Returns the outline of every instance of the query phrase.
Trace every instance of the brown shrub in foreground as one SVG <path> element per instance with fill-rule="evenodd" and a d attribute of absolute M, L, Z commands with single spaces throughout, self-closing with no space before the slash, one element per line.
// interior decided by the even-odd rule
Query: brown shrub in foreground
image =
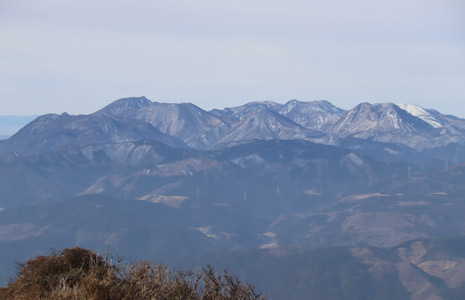
<path fill-rule="evenodd" d="M 231 275 L 226 271 L 220 275 L 216 274 L 210 266 L 199 273 L 191 273 L 170 271 L 166 266 L 154 265 L 144 262 L 124 267 L 120 267 L 119 262 L 113 263 L 108 259 L 97 255 L 93 251 L 76 247 L 71 249 L 66 249 L 59 253 L 48 256 L 39 256 L 20 265 L 16 280 L 10 282 L 6 288 L 0 288 L 0 300 L 38 299 L 59 300 L 131 300 L 154 299 L 221 300 L 226 299 L 235 300 L 263 299 L 250 285 L 241 283 L 237 277 Z"/>

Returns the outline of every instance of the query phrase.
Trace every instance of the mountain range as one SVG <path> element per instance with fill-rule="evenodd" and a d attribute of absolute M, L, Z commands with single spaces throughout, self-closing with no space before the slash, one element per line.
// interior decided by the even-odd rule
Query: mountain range
<path fill-rule="evenodd" d="M 89 115 L 48 114 L 36 118 L 8 139 L 0 142 L 0 279 L 4 283 L 14 272 L 14 263 L 48 251 L 77 245 L 103 251 L 108 250 L 131 259 L 158 260 L 196 268 L 195 262 L 225 266 L 224 262 L 268 293 L 272 299 L 301 299 L 306 292 L 318 299 L 343 299 L 347 293 L 358 299 L 458 299 L 465 287 L 465 276 L 460 275 L 465 255 L 451 246 L 444 253 L 434 248 L 434 259 L 426 259 L 429 243 L 441 243 L 445 237 L 459 240 L 465 235 L 464 206 L 465 180 L 465 120 L 413 105 L 388 103 L 376 104 L 362 103 L 350 110 L 343 110 L 326 101 L 303 102 L 292 100 L 284 104 L 269 102 L 253 102 L 237 107 L 206 111 L 190 103 L 172 104 L 152 102 L 144 97 L 122 98 Z M 279 278 L 262 276 L 246 264 L 254 259 L 258 270 L 274 269 L 297 280 L 294 293 L 279 286 Z M 352 289 L 351 284 L 368 292 L 360 293 Z"/>
<path fill-rule="evenodd" d="M 129 142 L 147 139 L 160 141 L 171 146 L 182 147 L 182 143 L 194 149 L 204 150 L 231 145 L 254 139 L 268 140 L 273 139 L 291 140 L 297 139 L 338 146 L 346 138 L 374 142 L 387 143 L 406 146 L 416 151 L 436 151 L 452 145 L 462 147 L 465 143 L 465 120 L 414 105 L 386 103 L 376 104 L 362 103 L 348 111 L 338 108 L 326 101 L 303 102 L 292 100 L 284 104 L 269 102 L 253 102 L 237 107 L 206 111 L 190 103 L 164 103 L 152 102 L 145 97 L 122 98 L 90 115 L 71 116 L 66 114 L 41 116 L 16 133 L 11 139 L 0 143 L 0 152 L 13 152 L 31 154 L 52 150 L 64 144 L 88 145 L 100 142 Z M 38 146 L 38 142 L 31 139 L 41 139 L 42 146 Z"/>

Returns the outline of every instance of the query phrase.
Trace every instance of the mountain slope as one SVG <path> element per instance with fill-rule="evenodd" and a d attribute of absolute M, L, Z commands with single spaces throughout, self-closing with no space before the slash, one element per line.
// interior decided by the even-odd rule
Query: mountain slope
<path fill-rule="evenodd" d="M 194 105 L 189 103 L 174 104 L 158 103 L 153 103 L 151 106 L 137 113 L 137 119 L 148 122 L 163 132 L 179 138 L 187 144 L 196 148 L 205 149 L 224 132 L 229 129 L 229 125 L 218 118 Z"/>
<path fill-rule="evenodd" d="M 100 110 L 96 112 L 96 114 L 113 115 L 124 119 L 135 118 L 136 114 L 138 110 L 144 107 L 151 106 L 152 102 L 142 95 L 141 97 L 136 97 L 122 98 L 115 101 L 106 106 Z"/>
<path fill-rule="evenodd" d="M 465 128 L 465 119 L 458 118 L 454 116 L 441 114 L 441 113 L 435 110 L 429 109 L 425 109 L 419 106 L 410 104 L 401 103 L 397 105 L 412 115 L 417 117 L 423 120 L 428 123 L 435 128 L 440 128 L 448 130 L 446 131 L 442 131 L 443 133 L 456 134 L 459 130 L 462 135 Z"/>
<path fill-rule="evenodd" d="M 276 113 L 265 108 L 249 112 L 242 120 L 232 126 L 231 130 L 217 141 L 214 145 L 224 144 L 241 141 L 256 139 L 268 140 L 273 139 L 291 140 L 292 139 L 303 139 L 318 138 L 323 136 L 323 134 L 319 132 L 305 128 Z"/>
<path fill-rule="evenodd" d="M 9 139 L 0 143 L 0 153 L 13 152 L 23 155 L 29 155 L 37 153 L 42 153 L 55 150 L 65 146 L 75 145 L 82 146 L 112 142 L 116 143 L 121 142 L 129 142 L 143 140 L 153 140 L 162 142 L 175 147 L 186 147 L 183 142 L 175 138 L 160 132 L 148 123 L 132 119 L 123 120 L 108 116 L 94 114 L 73 116 L 66 114 L 59 115 L 52 114 L 48 115 L 43 115 L 27 125 L 16 134 Z"/>
<path fill-rule="evenodd" d="M 271 101 L 257 101 L 253 102 L 243 104 L 245 105 L 230 108 L 226 108 L 222 110 L 216 109 L 209 111 L 216 116 L 223 119 L 227 120 L 231 124 L 237 123 L 237 122 L 242 120 L 250 114 L 260 110 L 267 109 L 271 111 L 275 111 L 281 108 L 282 105 Z"/>
<path fill-rule="evenodd" d="M 432 126 L 419 118 L 411 115 L 396 105 L 391 103 L 372 104 L 366 103 L 362 103 L 346 113 L 341 119 L 332 126 L 331 131 L 338 135 L 343 137 L 348 136 L 361 136 L 367 138 L 371 135 L 378 133 L 390 132 L 405 133 L 418 133 L 431 130 Z"/>
<path fill-rule="evenodd" d="M 339 108 L 338 108 L 327 101 L 319 101 L 303 102 L 296 100 L 291 100 L 283 104 L 281 104 L 270 101 L 263 101 L 251 102 L 241 106 L 230 108 L 226 108 L 222 110 L 215 109 L 210 112 L 223 119 L 228 120 L 230 124 L 233 124 L 243 120 L 245 118 L 250 114 L 265 109 L 279 114 L 285 117 L 299 125 L 308 129 L 319 131 L 323 131 L 338 120 L 345 111 Z"/>
<path fill-rule="evenodd" d="M 51 248 L 62 249 L 72 245 L 92 248 L 102 253 L 106 250 L 123 255 L 128 259 L 156 258 L 189 255 L 193 253 L 201 253 L 216 252 L 222 249 L 209 240 L 198 230 L 188 214 L 165 205 L 150 203 L 143 201 L 124 201 L 96 195 L 87 195 L 59 202 L 18 208 L 4 211 L 0 211 L 0 253 L 4 254 L 0 259 L 0 265 L 9 271 L 0 275 L 1 285 L 5 284 L 8 277 L 13 275 L 15 268 L 15 261 L 24 261 L 33 255 L 49 253 Z"/>
<path fill-rule="evenodd" d="M 22 156 L 11 154 L 0 156 L 0 207 L 5 208 L 36 203 L 56 201 L 76 195 L 83 192 L 102 177 L 112 174 L 116 176 L 127 173 L 131 173 L 137 170 L 144 171 L 148 168 L 154 168 L 158 165 L 187 157 L 197 157 L 192 150 L 171 148 L 165 144 L 153 141 L 140 141 L 138 142 L 112 143 L 83 146 L 68 146 L 60 150 L 29 156 Z M 119 199 L 124 197 L 124 189 L 118 195 Z"/>
<path fill-rule="evenodd" d="M 327 101 L 323 101 L 301 102 L 297 100 L 291 100 L 280 107 L 276 112 L 288 118 L 298 124 L 306 128 L 319 131 L 325 131 L 337 121 L 340 119 L 345 111 L 333 105 Z"/>
<path fill-rule="evenodd" d="M 344 149 L 301 141 L 272 140 L 268 141 L 255 141 L 215 151 L 197 151 L 172 148 L 152 141 L 132 143 L 106 144 L 71 148 L 28 157 L 7 156 L 0 163 L 0 207 L 6 211 L 16 207 L 38 203 L 59 201 L 80 194 L 100 194 L 122 199 L 132 199 L 166 205 L 189 213 L 199 231 L 218 245 L 238 249 L 255 248 L 327 246 L 352 244 L 359 245 L 391 246 L 413 238 L 442 236 L 446 234 L 463 234 L 463 215 L 465 208 L 461 200 L 465 172 L 461 165 L 451 166 L 447 171 L 433 172 L 403 163 L 378 162 Z M 238 228 L 236 224 L 244 224 L 248 229 Z"/>
<path fill-rule="evenodd" d="M 176 137 L 183 141 L 188 145 L 195 148 L 202 149 L 208 148 L 222 133 L 228 129 L 229 125 L 212 114 L 190 103 L 182 103 L 178 104 L 172 103 L 162 103 L 152 102 L 144 97 L 137 98 L 126 98 L 115 101 L 97 112 L 96 114 L 107 115 L 115 115 L 124 119 L 135 119 L 149 123 L 163 133 Z"/>
<path fill-rule="evenodd" d="M 357 106 L 343 115 L 344 116 L 330 128 L 330 132 L 341 137 L 351 137 L 382 142 L 402 144 L 420 151 L 431 148 L 442 147 L 451 143 L 461 143 L 465 142 L 464 136 L 458 135 L 441 134 L 441 130 L 432 126 L 432 125 L 418 117 L 412 115 L 395 104 L 389 103 L 376 104 L 362 103 Z"/>
<path fill-rule="evenodd" d="M 457 300 L 462 299 L 465 292 L 465 236 L 432 240 L 425 239 L 414 240 L 392 248 L 358 247 L 336 247 L 317 249 L 272 249 L 247 251 L 196 257 L 170 261 L 170 264 L 178 265 L 188 269 L 201 265 L 210 264 L 218 269 L 228 269 L 248 281 L 267 296 L 273 299 L 327 299 L 338 300 L 348 299 L 355 300 L 426 299 Z"/>

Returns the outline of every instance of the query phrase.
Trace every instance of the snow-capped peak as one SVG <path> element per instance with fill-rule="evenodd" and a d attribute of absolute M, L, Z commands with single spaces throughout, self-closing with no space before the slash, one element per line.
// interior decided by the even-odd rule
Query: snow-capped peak
<path fill-rule="evenodd" d="M 432 126 L 436 128 L 441 128 L 443 125 L 438 119 L 425 109 L 419 106 L 411 104 L 401 103 L 397 104 L 400 108 L 406 111 L 410 114 L 414 116 L 419 118 L 428 123 Z"/>

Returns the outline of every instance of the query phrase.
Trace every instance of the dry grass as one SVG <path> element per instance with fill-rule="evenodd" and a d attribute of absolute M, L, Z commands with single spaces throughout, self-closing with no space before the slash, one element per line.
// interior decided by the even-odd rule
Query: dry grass
<path fill-rule="evenodd" d="M 47 256 L 39 256 L 20 265 L 16 279 L 10 282 L 6 288 L 0 288 L 0 300 L 33 300 L 37 299 L 58 300 L 150 300 L 178 299 L 197 300 L 221 300 L 226 299 L 235 300 L 263 299 L 249 284 L 244 284 L 236 277 L 225 271 L 224 274 L 216 274 L 210 266 L 199 273 L 176 271 L 170 271 L 165 265 L 154 265 L 144 262 L 122 267 L 119 260 L 115 263 L 107 257 L 101 257 L 90 250 L 79 248 L 72 248 Z"/>

